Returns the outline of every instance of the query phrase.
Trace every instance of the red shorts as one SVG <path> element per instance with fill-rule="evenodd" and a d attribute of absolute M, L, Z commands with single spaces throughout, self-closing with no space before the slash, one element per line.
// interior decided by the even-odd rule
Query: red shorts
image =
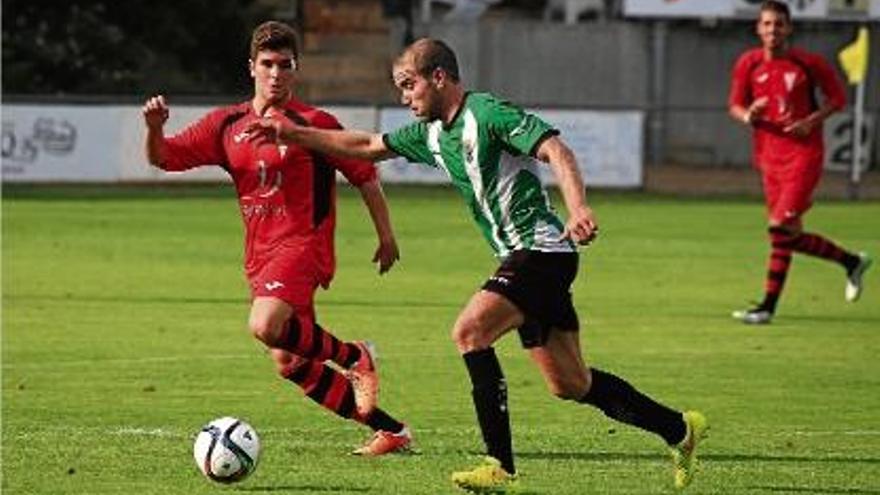
<path fill-rule="evenodd" d="M 786 161 L 777 161 L 767 160 L 762 162 L 760 166 L 766 203 L 770 220 L 780 223 L 784 223 L 799 218 L 811 207 L 813 194 L 822 173 L 822 153 L 817 154 L 800 155 Z"/>
<path fill-rule="evenodd" d="M 273 297 L 278 298 L 295 307 L 312 306 L 316 289 L 321 283 L 316 257 L 307 246 L 299 246 L 280 249 L 272 253 L 272 257 L 248 272 L 248 280 L 252 298 L 263 297 Z"/>

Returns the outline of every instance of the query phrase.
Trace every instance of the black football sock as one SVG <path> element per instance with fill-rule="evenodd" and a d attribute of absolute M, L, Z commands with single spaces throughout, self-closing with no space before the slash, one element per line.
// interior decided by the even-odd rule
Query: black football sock
<path fill-rule="evenodd" d="M 663 438 L 669 446 L 677 444 L 685 438 L 686 432 L 686 426 L 681 413 L 660 404 L 638 391 L 631 385 L 624 380 L 612 374 L 593 368 L 592 373 L 592 385 L 588 393 L 578 401 L 592 405 L 603 411 L 606 416 L 621 422 L 626 423 L 657 434 Z"/>
<path fill-rule="evenodd" d="M 515 473 L 511 441 L 511 432 L 507 401 L 507 386 L 499 363 L 495 354 L 494 349 L 490 348 L 468 352 L 463 355 L 472 383 L 472 395 L 482 435 L 489 455 L 499 460 L 503 468 L 509 473 Z"/>
<path fill-rule="evenodd" d="M 365 419 L 365 424 L 375 431 L 379 431 L 380 430 L 392 433 L 400 433 L 404 426 L 404 425 L 393 418 L 381 409 L 377 408 Z"/>

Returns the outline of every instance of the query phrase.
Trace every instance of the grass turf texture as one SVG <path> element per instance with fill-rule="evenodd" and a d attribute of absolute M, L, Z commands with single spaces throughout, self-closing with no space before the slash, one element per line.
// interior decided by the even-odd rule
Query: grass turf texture
<path fill-rule="evenodd" d="M 370 262 L 376 240 L 356 193 L 341 187 L 337 241 L 339 269 L 332 288 L 318 297 L 319 321 L 345 339 L 374 339 L 381 354 L 382 406 L 411 425 L 420 454 L 363 460 L 345 454 L 369 435 L 368 430 L 330 415 L 275 375 L 273 365 L 245 329 L 248 302 L 240 266 L 242 233 L 236 206 L 230 188 L 27 188 L 6 186 L 3 199 L 2 490 L 4 494 L 326 493 L 417 494 L 455 493 L 448 473 L 471 465 L 481 450 L 465 369 L 447 335 L 458 310 L 496 265 L 455 193 L 445 189 L 387 188 L 403 260 L 381 279 Z M 670 406 L 704 410 L 713 428 L 702 452 L 703 467 L 688 494 L 880 494 L 880 268 L 869 274 L 864 299 L 855 305 L 843 302 L 844 273 L 837 267 L 797 255 L 777 319 L 768 327 L 750 327 L 734 322 L 728 314 L 762 292 L 766 250 L 761 204 L 744 200 L 682 200 L 631 194 L 597 194 L 591 197 L 603 228 L 599 241 L 585 252 L 574 296 L 585 325 L 581 341 L 589 361 L 620 375 Z M 660 439 L 615 423 L 591 408 L 553 399 L 513 334 L 497 345 L 509 384 L 515 448 L 525 494 L 672 494 L 671 467 Z M 192 439 L 201 425 L 224 414 L 249 420 L 261 436 L 264 449 L 255 475 L 237 486 L 219 487 L 200 476 L 191 458 Z M 806 218 L 809 228 L 880 257 L 880 203 L 822 203 Z"/>

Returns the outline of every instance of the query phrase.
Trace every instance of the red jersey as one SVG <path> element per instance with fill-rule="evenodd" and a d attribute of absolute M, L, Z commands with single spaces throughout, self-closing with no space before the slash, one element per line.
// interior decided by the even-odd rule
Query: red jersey
<path fill-rule="evenodd" d="M 789 161 L 796 154 L 805 153 L 821 155 L 823 151 L 822 126 L 818 125 L 804 138 L 782 131 L 786 126 L 809 115 L 817 109 L 816 92 L 817 87 L 827 102 L 836 109 L 844 108 L 846 101 L 845 90 L 835 71 L 824 58 L 819 55 L 793 48 L 788 50 L 782 57 L 765 60 L 763 48 L 754 48 L 741 55 L 734 66 L 728 106 L 737 105 L 747 108 L 754 100 L 767 96 L 768 104 L 755 126 L 753 137 L 755 165 Z"/>
<path fill-rule="evenodd" d="M 234 182 L 245 227 L 245 270 L 250 278 L 274 256 L 285 253 L 296 253 L 312 257 L 318 268 L 317 280 L 326 287 L 335 272 L 334 239 L 335 217 L 335 171 L 340 171 L 350 183 L 356 186 L 377 178 L 376 168 L 370 162 L 329 156 L 295 145 L 255 144 L 248 140 L 243 128 L 258 118 L 249 101 L 243 103 L 214 110 L 176 135 L 165 140 L 162 154 L 164 161 L 160 168 L 169 171 L 180 171 L 203 165 L 218 165 L 226 170 Z M 283 107 L 285 115 L 298 124 L 338 130 L 340 125 L 332 115 L 293 99 Z"/>

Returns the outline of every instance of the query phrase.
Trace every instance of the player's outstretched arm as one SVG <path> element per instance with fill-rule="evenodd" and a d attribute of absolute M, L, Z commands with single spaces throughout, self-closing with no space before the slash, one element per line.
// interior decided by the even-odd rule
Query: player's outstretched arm
<path fill-rule="evenodd" d="M 573 153 L 557 135 L 543 140 L 536 153 L 536 157 L 540 160 L 549 164 L 558 182 L 567 209 L 569 214 L 563 235 L 582 245 L 590 243 L 598 233 L 598 224 L 593 211 L 587 204 L 585 197 L 585 186 L 578 167 L 577 161 Z"/>
<path fill-rule="evenodd" d="M 295 123 L 281 113 L 270 109 L 264 117 L 250 124 L 246 129 L 251 140 L 281 141 L 295 143 L 310 149 L 331 155 L 375 161 L 385 160 L 396 155 L 386 147 L 381 134 L 377 134 L 353 130 L 336 130 L 302 126 Z"/>
<path fill-rule="evenodd" d="M 159 167 L 163 162 L 162 150 L 164 139 L 164 125 L 167 121 L 169 116 L 169 109 L 162 94 L 147 99 L 142 108 L 142 112 L 147 130 L 145 140 L 145 155 L 150 164 Z"/>
<path fill-rule="evenodd" d="M 369 212 L 375 228 L 379 243 L 372 260 L 378 267 L 380 275 L 388 271 L 400 257 L 399 251 L 390 219 L 389 209 L 378 178 L 359 185 L 360 194 Z"/>

